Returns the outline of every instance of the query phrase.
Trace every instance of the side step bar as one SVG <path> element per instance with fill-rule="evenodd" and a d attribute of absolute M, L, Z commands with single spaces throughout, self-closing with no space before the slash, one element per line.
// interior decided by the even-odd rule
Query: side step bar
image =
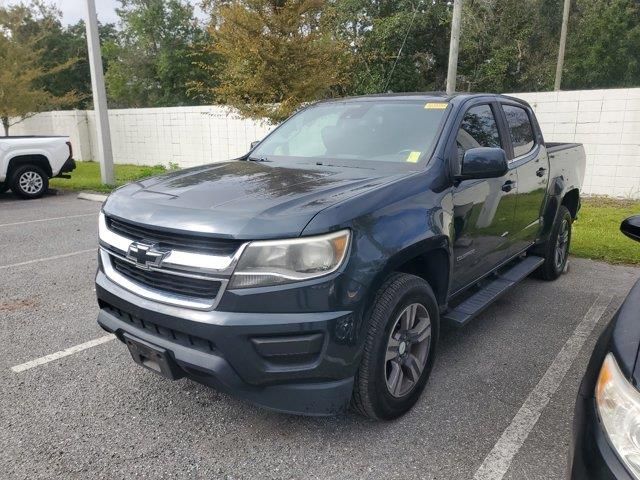
<path fill-rule="evenodd" d="M 453 308 L 447 311 L 443 316 L 443 321 L 448 323 L 457 327 L 462 327 L 479 314 L 513 286 L 522 280 L 539 267 L 544 261 L 543 257 L 533 256 L 527 256 L 510 268 L 498 274 L 496 278 L 490 282 L 477 292 L 472 295 Z"/>

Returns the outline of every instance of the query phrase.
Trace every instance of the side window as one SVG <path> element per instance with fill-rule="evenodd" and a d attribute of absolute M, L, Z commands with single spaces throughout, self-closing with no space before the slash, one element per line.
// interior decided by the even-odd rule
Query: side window
<path fill-rule="evenodd" d="M 466 151 L 473 148 L 482 147 L 502 147 L 499 133 L 496 121 L 491 108 L 489 105 L 480 105 L 469 109 L 465 115 L 458 133 L 456 140 L 458 155 L 458 159 L 461 161 Z"/>
<path fill-rule="evenodd" d="M 514 150 L 514 157 L 516 158 L 526 154 L 532 150 L 535 144 L 533 130 L 527 111 L 523 108 L 509 105 L 503 105 L 503 109 L 506 117 L 507 123 Z"/>

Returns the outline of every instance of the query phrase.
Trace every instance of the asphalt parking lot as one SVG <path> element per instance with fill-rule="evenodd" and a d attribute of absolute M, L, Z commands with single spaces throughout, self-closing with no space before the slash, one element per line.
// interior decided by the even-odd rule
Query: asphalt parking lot
<path fill-rule="evenodd" d="M 569 272 L 554 283 L 526 280 L 462 331 L 444 330 L 437 360 L 429 385 L 417 407 L 404 417 L 391 423 L 374 423 L 353 415 L 325 418 L 296 417 L 265 411 L 185 379 L 173 383 L 135 365 L 123 345 L 108 338 L 95 322 L 97 311 L 93 283 L 96 266 L 96 222 L 100 204 L 81 200 L 69 193 L 23 202 L 8 194 L 0 195 L 0 435 L 0 477 L 4 479 L 149 478 L 293 479 L 302 478 L 546 479 L 563 478 L 567 462 L 573 406 L 578 385 L 596 337 L 640 274 L 640 270 L 572 258 Z M 98 339 L 95 345 L 59 358 L 32 361 Z M 26 364 L 31 367 L 17 372 L 11 368 Z"/>

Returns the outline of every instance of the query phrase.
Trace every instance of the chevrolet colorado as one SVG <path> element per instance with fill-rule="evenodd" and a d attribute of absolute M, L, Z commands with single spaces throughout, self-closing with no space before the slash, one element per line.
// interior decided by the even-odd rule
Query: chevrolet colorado
<path fill-rule="evenodd" d="M 0 194 L 10 188 L 16 195 L 26 199 L 40 198 L 48 189 L 49 179 L 57 176 L 69 178 L 66 174 L 75 169 L 75 162 L 72 157 L 72 148 L 68 137 L 60 136 L 15 136 L 11 137 L 0 137 Z"/>
<path fill-rule="evenodd" d="M 239 159 L 180 171 L 129 184 L 115 191 L 104 204 L 99 221 L 99 267 L 96 278 L 100 325 L 126 344 L 136 362 L 171 379 L 188 377 L 274 410 L 304 414 L 334 414 L 350 407 L 374 419 L 392 419 L 409 410 L 421 395 L 433 365 L 441 323 L 463 326 L 502 294 L 532 272 L 546 280 L 556 279 L 565 268 L 585 167 L 585 152 L 580 144 L 546 144 L 530 105 L 512 97 L 483 94 L 448 95 L 434 93 L 371 96 L 318 102 L 292 116 Z"/>

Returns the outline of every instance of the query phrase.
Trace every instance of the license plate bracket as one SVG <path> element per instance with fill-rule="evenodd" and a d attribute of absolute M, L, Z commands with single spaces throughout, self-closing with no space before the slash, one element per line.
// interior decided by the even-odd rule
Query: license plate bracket
<path fill-rule="evenodd" d="M 136 363 L 154 372 L 172 380 L 176 380 L 184 376 L 184 375 L 165 349 L 157 346 L 126 333 L 123 336 L 124 341 L 127 346 L 132 357 Z"/>

